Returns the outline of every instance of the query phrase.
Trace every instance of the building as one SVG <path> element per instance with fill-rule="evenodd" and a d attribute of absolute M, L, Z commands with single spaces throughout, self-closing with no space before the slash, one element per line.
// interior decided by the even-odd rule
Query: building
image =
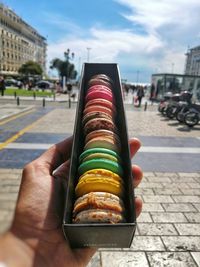
<path fill-rule="evenodd" d="M 176 93 L 180 93 L 182 91 L 187 91 L 192 92 L 193 96 L 193 101 L 200 103 L 200 76 L 192 75 L 173 74 L 167 73 L 161 73 L 159 74 L 152 74 L 150 93 L 150 95 L 154 98 L 159 100 L 163 98 L 164 95 L 168 92 Z"/>
<path fill-rule="evenodd" d="M 29 25 L 12 10 L 1 3 L 0 4 L 0 74 L 11 75 L 13 76 L 18 74 L 18 70 L 20 66 L 30 60 L 39 63 L 45 73 L 46 57 L 46 49 L 47 45 L 46 43 L 46 39 L 37 32 L 34 28 Z"/>
<path fill-rule="evenodd" d="M 200 46 L 198 46 L 187 50 L 186 56 L 185 73 L 187 75 L 193 75 L 200 76 Z"/>

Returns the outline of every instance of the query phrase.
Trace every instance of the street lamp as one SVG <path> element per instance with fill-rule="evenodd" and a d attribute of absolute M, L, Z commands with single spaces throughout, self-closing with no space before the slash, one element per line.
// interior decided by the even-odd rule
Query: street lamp
<path fill-rule="evenodd" d="M 87 62 L 89 62 L 90 50 L 92 49 L 89 47 L 87 47 Z"/>

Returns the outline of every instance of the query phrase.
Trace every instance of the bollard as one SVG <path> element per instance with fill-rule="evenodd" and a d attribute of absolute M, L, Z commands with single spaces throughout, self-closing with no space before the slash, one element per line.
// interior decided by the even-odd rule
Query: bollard
<path fill-rule="evenodd" d="M 20 99 L 21 98 L 17 97 L 17 106 L 21 105 L 20 104 Z"/>
<path fill-rule="evenodd" d="M 36 94 L 37 93 L 33 92 L 33 97 L 35 101 L 36 98 Z"/>
<path fill-rule="evenodd" d="M 68 92 L 69 96 L 68 103 L 69 104 L 68 107 L 71 108 L 71 94 L 72 93 Z"/>
<path fill-rule="evenodd" d="M 45 107 L 45 98 L 43 98 L 43 107 Z"/>
<path fill-rule="evenodd" d="M 56 94 L 54 92 L 53 97 L 54 102 L 56 99 Z"/>
<path fill-rule="evenodd" d="M 14 93 L 14 97 L 16 100 L 17 95 L 16 90 Z"/>
<path fill-rule="evenodd" d="M 147 109 L 147 101 L 145 102 L 144 111 L 148 110 Z"/>

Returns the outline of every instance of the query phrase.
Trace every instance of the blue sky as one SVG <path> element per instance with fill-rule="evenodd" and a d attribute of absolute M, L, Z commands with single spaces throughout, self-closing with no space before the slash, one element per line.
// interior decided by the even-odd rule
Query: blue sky
<path fill-rule="evenodd" d="M 68 0 L 61 0 L 57 1 L 43 0 L 38 1 L 28 0 L 4 0 L 2 2 L 11 8 L 28 23 L 36 29 L 42 35 L 47 38 L 48 47 L 47 52 L 47 56 L 48 62 L 47 67 L 48 71 L 49 62 L 56 57 L 63 58 L 63 54 L 68 48 L 75 53 L 74 64 L 79 72 L 83 62 L 87 62 L 89 56 L 89 62 L 107 62 L 118 63 L 122 78 L 132 82 L 150 82 L 151 74 L 157 72 L 166 72 L 183 73 L 185 61 L 185 53 L 188 47 L 192 47 L 200 45 L 200 0 L 139 0 L 76 0 L 72 1 Z"/>

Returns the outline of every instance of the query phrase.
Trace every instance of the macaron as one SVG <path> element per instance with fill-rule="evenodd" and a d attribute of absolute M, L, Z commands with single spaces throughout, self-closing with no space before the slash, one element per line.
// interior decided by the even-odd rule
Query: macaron
<path fill-rule="evenodd" d="M 105 149 L 110 149 L 118 153 L 119 153 L 120 149 L 118 146 L 117 142 L 112 138 L 108 137 L 104 136 L 106 137 L 101 136 L 103 137 L 95 137 L 90 140 L 85 144 L 84 149 L 85 150 L 92 148 L 98 147 L 107 148 Z"/>
<path fill-rule="evenodd" d="M 86 135 L 91 132 L 95 130 L 103 129 L 108 130 L 115 132 L 117 132 L 116 126 L 115 125 L 112 119 L 104 118 L 96 118 L 98 119 L 93 118 L 95 119 L 90 119 L 84 126 L 84 134 Z"/>
<path fill-rule="evenodd" d="M 121 149 L 121 144 L 118 134 L 114 133 L 113 131 L 102 129 L 98 130 L 96 130 L 91 132 L 87 134 L 85 140 L 85 144 L 86 144 L 90 141 L 95 138 L 99 138 L 102 139 L 106 138 L 110 139 L 113 143 L 117 145 L 119 150 Z"/>
<path fill-rule="evenodd" d="M 99 222 L 104 223 L 102 222 L 111 223 L 115 223 L 119 222 L 124 221 L 124 206 L 123 202 L 118 196 L 105 192 L 92 192 L 82 196 L 77 199 L 74 205 L 73 214 L 73 222 L 76 223 L 94 223 Z"/>
<path fill-rule="evenodd" d="M 123 176 L 123 170 L 121 166 L 118 162 L 114 161 L 104 158 L 96 158 L 82 162 L 78 168 L 78 172 L 80 176 L 81 175 L 86 172 L 90 170 L 102 168 L 103 169 L 109 170 L 116 174 L 120 175 L 118 176 Z"/>
<path fill-rule="evenodd" d="M 88 102 L 90 100 L 97 99 L 95 98 L 100 98 L 105 99 L 109 101 L 114 102 L 114 100 L 112 92 L 109 91 L 104 89 L 95 89 L 90 91 L 86 94 L 85 101 Z"/>
<path fill-rule="evenodd" d="M 86 108 L 90 106 L 93 106 L 98 105 L 103 106 L 112 110 L 114 114 L 115 112 L 116 114 L 116 108 L 113 102 L 112 102 L 105 99 L 98 98 L 91 100 L 87 102 L 86 101 L 85 108 Z"/>
<path fill-rule="evenodd" d="M 83 114 L 84 115 L 85 115 L 91 112 L 102 112 L 107 114 L 112 117 L 113 117 L 114 114 L 113 113 L 112 109 L 108 108 L 104 106 L 98 105 L 91 105 L 93 106 L 89 106 L 84 109 Z"/>
<path fill-rule="evenodd" d="M 95 78 L 91 78 L 93 79 L 90 79 L 88 83 L 88 87 L 90 87 L 96 85 L 101 85 L 105 86 L 109 88 L 112 88 L 112 84 L 107 81 L 106 81 L 103 79 Z"/>
<path fill-rule="evenodd" d="M 92 111 L 90 112 L 85 114 L 82 119 L 82 125 L 84 126 L 89 120 L 93 119 L 102 118 L 106 118 L 110 120 L 112 120 L 112 117 L 107 113 L 98 111 L 94 112 L 96 111 Z"/>
<path fill-rule="evenodd" d="M 88 149 L 82 152 L 80 156 L 79 157 L 79 161 L 80 163 L 87 157 L 96 153 L 107 154 L 112 156 L 118 159 L 116 160 L 119 161 L 120 161 L 120 159 L 119 155 L 115 152 L 111 150 L 103 148 L 91 148 L 93 149 Z"/>
<path fill-rule="evenodd" d="M 97 90 L 98 91 L 106 91 L 112 93 L 112 89 L 111 88 L 104 85 L 99 85 L 101 84 L 97 85 L 99 84 L 95 85 L 94 85 L 88 88 L 87 93 L 89 93 Z"/>
<path fill-rule="evenodd" d="M 96 78 L 97 79 L 106 81 L 113 85 L 114 84 L 112 79 L 108 76 L 105 74 L 95 74 L 97 75 L 93 75 L 90 79 L 92 79 Z"/>
<path fill-rule="evenodd" d="M 121 213 L 124 211 L 124 205 L 122 199 L 117 196 L 113 194 L 105 192 L 91 192 L 89 193 L 84 195 L 78 198 L 77 199 L 74 204 L 73 215 L 73 216 L 77 214 L 79 212 L 83 210 L 92 209 L 107 209 L 115 211 Z"/>
<path fill-rule="evenodd" d="M 124 192 L 123 181 L 120 175 L 102 167 L 98 168 L 96 168 L 87 170 L 82 173 L 75 188 L 75 192 L 77 197 L 79 197 L 90 192 L 100 192 L 98 191 L 111 193 L 118 196 L 122 196 Z"/>
<path fill-rule="evenodd" d="M 92 209 L 90 210 L 86 210 L 79 212 L 76 216 L 74 220 L 74 223 L 84 224 L 93 223 L 105 223 L 114 224 L 124 222 L 124 218 L 122 214 L 110 210 L 98 209 L 96 210 Z"/>

